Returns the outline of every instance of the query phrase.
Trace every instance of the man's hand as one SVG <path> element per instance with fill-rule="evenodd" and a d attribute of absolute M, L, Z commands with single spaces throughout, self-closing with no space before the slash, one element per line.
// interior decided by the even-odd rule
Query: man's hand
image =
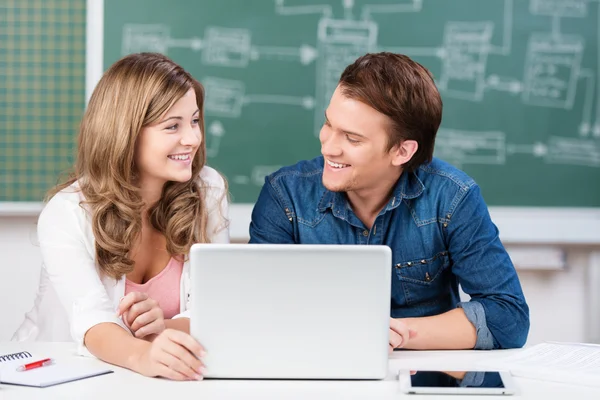
<path fill-rule="evenodd" d="M 417 332 L 411 329 L 400 319 L 396 319 L 390 318 L 390 323 L 389 352 L 392 353 L 395 348 L 400 348 L 405 347 L 408 343 L 410 339 L 416 337 Z"/>
<path fill-rule="evenodd" d="M 123 321 L 127 327 L 131 330 L 135 337 L 140 338 L 154 338 L 166 329 L 165 324 L 163 311 L 159 306 L 158 302 L 153 299 L 149 298 L 147 294 L 139 292 L 130 292 L 121 301 L 117 311 L 117 315 L 122 317 Z"/>

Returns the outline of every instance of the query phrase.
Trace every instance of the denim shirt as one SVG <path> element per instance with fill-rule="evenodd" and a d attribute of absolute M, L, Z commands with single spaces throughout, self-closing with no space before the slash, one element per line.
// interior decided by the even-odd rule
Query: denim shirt
<path fill-rule="evenodd" d="M 463 172 L 436 158 L 411 173 L 402 173 L 387 204 L 377 216 L 371 229 L 367 229 L 352 210 L 345 193 L 328 191 L 322 184 L 323 156 L 283 168 L 268 176 L 253 210 L 250 228 L 250 243 L 342 244 L 387 245 L 392 251 L 391 318 L 420 317 L 438 315 L 460 306 L 476 329 L 477 337 L 475 349 L 489 349 L 523 347 L 529 330 L 529 311 L 514 267 L 498 236 L 498 230 L 491 220 L 487 207 L 475 182 Z M 461 302 L 459 296 L 459 284 L 464 292 L 470 295 L 470 301 Z"/>

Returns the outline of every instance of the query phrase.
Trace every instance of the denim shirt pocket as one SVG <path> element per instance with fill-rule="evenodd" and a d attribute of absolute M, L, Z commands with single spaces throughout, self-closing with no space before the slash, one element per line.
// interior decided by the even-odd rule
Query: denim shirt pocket
<path fill-rule="evenodd" d="M 442 251 L 429 258 L 423 258 L 397 262 L 393 265 L 397 276 L 401 282 L 407 305 L 413 305 L 423 303 L 431 303 L 439 300 L 441 294 L 447 290 L 448 282 L 444 278 L 443 273 L 449 265 L 448 251 Z"/>

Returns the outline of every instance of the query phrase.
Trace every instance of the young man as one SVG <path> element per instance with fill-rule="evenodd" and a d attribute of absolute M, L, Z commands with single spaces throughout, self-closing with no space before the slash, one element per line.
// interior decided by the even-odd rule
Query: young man
<path fill-rule="evenodd" d="M 364 55 L 344 70 L 325 114 L 325 122 L 320 133 L 322 156 L 284 168 L 268 176 L 253 211 L 250 229 L 251 243 L 344 244 L 383 244 L 392 248 L 393 266 L 390 333 L 390 348 L 439 349 L 491 349 L 521 347 L 525 343 L 529 328 L 529 311 L 515 269 L 498 236 L 498 230 L 491 220 L 478 186 L 468 175 L 443 161 L 433 158 L 434 141 L 442 116 L 442 101 L 430 73 L 421 65 L 402 55 L 386 53 Z M 470 301 L 460 302 L 458 284 L 471 296 Z M 339 330 L 352 329 L 352 320 Z"/>

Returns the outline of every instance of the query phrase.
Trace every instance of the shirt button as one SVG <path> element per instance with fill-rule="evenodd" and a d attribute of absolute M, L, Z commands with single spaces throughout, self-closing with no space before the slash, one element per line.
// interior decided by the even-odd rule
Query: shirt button
<path fill-rule="evenodd" d="M 368 230 L 364 230 L 363 232 L 363 236 L 365 236 L 365 237 L 369 235 L 369 231 Z"/>

